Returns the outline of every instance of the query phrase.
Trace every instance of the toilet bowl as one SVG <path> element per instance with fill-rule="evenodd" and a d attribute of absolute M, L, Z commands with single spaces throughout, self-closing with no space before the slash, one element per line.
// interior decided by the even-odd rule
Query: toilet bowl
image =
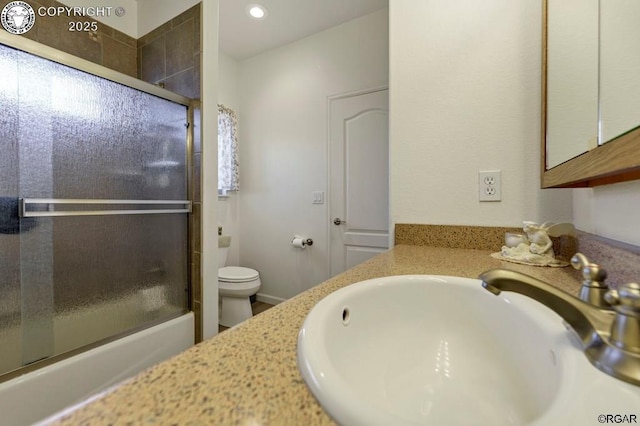
<path fill-rule="evenodd" d="M 220 324 L 227 327 L 231 327 L 244 321 L 252 316 L 252 311 L 249 297 L 255 294 L 259 289 L 261 284 L 259 274 L 256 270 L 250 268 L 231 266 L 226 266 L 218 270 L 218 284 L 220 303 Z"/>
<path fill-rule="evenodd" d="M 248 319 L 252 316 L 252 311 L 249 297 L 256 294 L 261 285 L 260 279 L 258 271 L 250 268 L 235 266 L 225 266 L 231 241 L 230 237 L 219 236 L 219 259 L 218 280 L 219 302 L 219 324 L 226 327 L 232 327 Z"/>

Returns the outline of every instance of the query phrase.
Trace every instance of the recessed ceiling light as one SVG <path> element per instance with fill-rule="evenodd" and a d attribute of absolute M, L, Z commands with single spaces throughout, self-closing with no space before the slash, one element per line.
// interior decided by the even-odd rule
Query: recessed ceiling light
<path fill-rule="evenodd" d="M 263 6 L 258 4 L 249 4 L 246 8 L 246 12 L 251 18 L 259 20 L 264 19 L 267 17 L 268 13 L 267 8 Z"/>

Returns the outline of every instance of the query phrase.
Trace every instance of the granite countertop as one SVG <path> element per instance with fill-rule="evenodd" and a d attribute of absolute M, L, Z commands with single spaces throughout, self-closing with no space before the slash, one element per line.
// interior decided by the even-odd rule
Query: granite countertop
<path fill-rule="evenodd" d="M 334 424 L 308 390 L 297 368 L 296 357 L 297 334 L 307 314 L 316 303 L 330 293 L 349 284 L 371 278 L 393 275 L 418 274 L 450 275 L 475 278 L 485 270 L 502 267 L 519 271 L 539 278 L 575 295 L 579 290 L 580 274 L 572 268 L 547 268 L 519 265 L 494 259 L 487 250 L 454 249 L 404 245 L 397 245 L 392 249 L 260 314 L 245 322 L 193 347 L 179 355 L 149 369 L 97 398 L 91 400 L 56 423 L 75 425 L 142 424 L 221 425 L 239 424 L 256 425 L 266 424 L 327 425 Z"/>

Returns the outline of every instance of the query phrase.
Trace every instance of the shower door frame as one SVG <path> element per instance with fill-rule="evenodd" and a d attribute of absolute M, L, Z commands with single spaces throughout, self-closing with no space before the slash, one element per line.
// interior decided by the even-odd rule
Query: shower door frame
<path fill-rule="evenodd" d="M 194 100 L 149 83 L 59 50 L 21 36 L 11 34 L 5 31 L 0 31 L 0 43 L 7 46 L 60 64 L 128 87 L 181 105 L 186 107 L 186 118 L 188 125 L 186 131 L 186 165 L 187 199 L 189 203 L 189 214 L 191 214 L 193 187 L 193 139 L 194 124 L 193 120 Z M 60 354 L 52 356 L 4 373 L 0 373 L 0 383 L 60 361 L 105 344 L 154 326 L 184 314 L 185 312 L 173 316 L 160 319 L 130 329 L 126 331 Z M 193 310 L 192 301 L 191 253 L 192 231 L 189 219 L 187 237 L 187 301 L 186 306 L 187 312 Z"/>
<path fill-rule="evenodd" d="M 5 31 L 0 31 L 0 43 L 8 46 L 76 69 L 126 86 L 185 106 L 190 107 L 191 99 L 165 89 L 159 86 L 149 83 L 89 61 L 83 59 L 29 39 L 22 36 L 13 35 Z"/>

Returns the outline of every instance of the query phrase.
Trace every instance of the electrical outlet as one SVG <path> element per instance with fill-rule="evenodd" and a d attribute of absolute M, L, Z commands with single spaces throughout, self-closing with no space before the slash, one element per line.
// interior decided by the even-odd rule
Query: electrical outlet
<path fill-rule="evenodd" d="M 501 170 L 493 170 L 491 171 L 480 171 L 478 174 L 479 198 L 479 202 L 488 202 L 501 201 Z"/>

